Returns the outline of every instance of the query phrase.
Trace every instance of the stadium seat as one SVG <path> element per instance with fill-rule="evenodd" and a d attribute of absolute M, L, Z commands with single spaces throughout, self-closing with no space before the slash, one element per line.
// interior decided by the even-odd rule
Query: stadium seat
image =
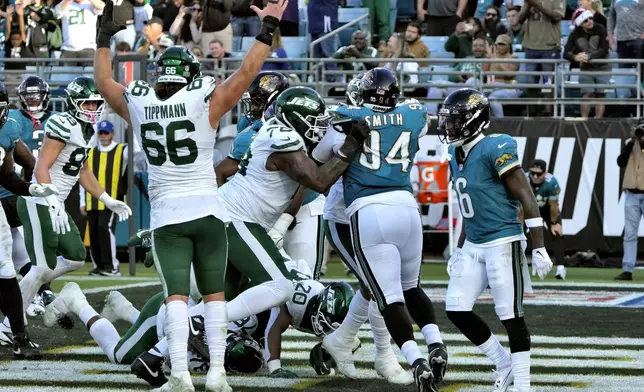
<path fill-rule="evenodd" d="M 572 28 L 571 23 L 570 23 L 566 20 L 564 20 L 560 22 L 561 24 L 561 33 L 562 37 L 566 37 L 567 38 L 570 34 L 572 30 Z"/>
<path fill-rule="evenodd" d="M 408 21 L 415 20 L 417 17 L 416 0 L 397 0 L 395 6 L 393 7 L 397 9 L 397 21 Z"/>
<path fill-rule="evenodd" d="M 354 32 L 359 30 L 359 26 L 355 26 L 344 29 L 337 34 L 340 42 L 340 46 L 346 46 L 351 45 L 352 40 L 352 36 Z"/>
<path fill-rule="evenodd" d="M 440 52 L 436 51 L 438 52 L 432 52 L 430 55 L 431 58 L 438 59 L 451 59 L 455 58 L 455 57 L 454 53 L 450 52 Z"/>
<path fill-rule="evenodd" d="M 68 84 L 75 78 L 84 74 L 84 67 L 80 66 L 52 66 L 50 70 L 50 75 L 46 78 L 50 84 L 64 87 Z"/>
<path fill-rule="evenodd" d="M 289 58 L 304 58 L 308 57 L 308 49 L 309 41 L 308 37 L 282 37 L 283 46 Z M 291 66 L 297 69 L 305 69 L 307 63 L 291 63 Z"/>
<path fill-rule="evenodd" d="M 369 12 L 368 8 L 338 8 L 338 24 L 345 24 L 353 21 L 364 15 L 368 14 Z M 366 21 L 359 23 L 362 24 L 368 24 L 368 20 L 364 20 Z"/>
<path fill-rule="evenodd" d="M 439 66 L 434 66 L 432 70 L 434 73 L 431 77 L 432 82 L 436 82 L 440 83 L 443 82 L 447 82 L 449 78 L 449 74 L 440 73 L 443 72 L 450 72 L 454 70 L 455 69 L 451 66 L 446 66 L 443 65 Z"/>
<path fill-rule="evenodd" d="M 428 36 L 421 36 L 421 38 L 425 43 L 428 47 L 432 53 L 437 52 L 445 52 L 444 44 L 448 40 L 447 36 L 438 37 Z"/>
<path fill-rule="evenodd" d="M 431 79 L 432 75 L 430 74 L 419 74 L 418 76 L 420 84 L 421 83 L 428 83 Z M 419 67 L 418 71 L 421 72 L 430 72 L 432 71 L 432 67 Z"/>
<path fill-rule="evenodd" d="M 615 68 L 612 72 L 631 73 L 633 75 L 614 75 L 613 78 L 615 84 L 620 85 L 632 85 L 634 88 L 622 87 L 617 88 L 615 93 L 617 98 L 622 99 L 635 98 L 633 92 L 636 88 L 637 82 L 637 68 Z"/>
<path fill-rule="evenodd" d="M 241 46 L 240 51 L 245 53 L 246 52 L 250 49 L 256 40 L 255 37 L 245 36 L 247 37 L 242 37 L 242 42 Z"/>
<path fill-rule="evenodd" d="M 44 73 L 44 66 L 26 66 L 25 70 L 24 75 L 33 75 L 43 77 Z"/>

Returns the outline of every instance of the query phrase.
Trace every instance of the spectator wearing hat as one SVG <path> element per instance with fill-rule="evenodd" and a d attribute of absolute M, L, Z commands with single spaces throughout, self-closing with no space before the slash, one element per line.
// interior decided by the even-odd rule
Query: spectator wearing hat
<path fill-rule="evenodd" d="M 154 17 L 144 23 L 146 24 L 142 32 L 143 33 L 135 45 L 134 50 L 139 54 L 148 55 L 149 60 L 153 60 L 168 47 L 173 46 L 174 42 L 171 36 L 163 32 L 163 19 L 158 17 Z"/>
<path fill-rule="evenodd" d="M 487 97 L 491 98 L 490 105 L 491 111 L 494 117 L 504 117 L 504 112 L 502 103 L 493 101 L 496 99 L 515 99 L 519 97 L 520 91 L 511 85 L 515 83 L 516 75 L 494 75 L 494 72 L 517 72 L 519 69 L 519 63 L 495 62 L 489 62 L 482 65 L 483 71 L 489 73 L 488 78 L 488 84 L 495 84 L 494 89 Z M 487 58 L 492 59 L 516 59 L 517 57 L 513 55 L 512 40 L 507 34 L 502 34 L 497 36 L 494 46 L 487 45 Z"/>
<path fill-rule="evenodd" d="M 617 159 L 617 163 L 620 168 L 625 169 L 622 184 L 624 199 L 624 210 L 625 222 L 623 240 L 623 272 L 614 279 L 619 280 L 631 281 L 636 261 L 638 250 L 638 234 L 640 222 L 644 213 L 644 118 L 641 118 L 631 132 L 631 137 L 627 139 Z"/>
<path fill-rule="evenodd" d="M 556 278 L 564 280 L 566 276 L 566 271 L 564 263 L 564 255 L 563 232 L 561 222 L 561 215 L 559 209 L 559 196 L 561 189 L 556 178 L 552 174 L 547 172 L 547 165 L 545 161 L 541 159 L 535 159 L 526 175 L 530 184 L 540 209 L 540 215 L 548 229 L 544 231 L 544 239 L 549 246 L 554 257 L 554 261 L 557 266 Z M 548 241 L 548 231 L 550 240 Z"/>
<path fill-rule="evenodd" d="M 100 201 L 80 187 L 80 209 L 82 214 L 87 216 L 87 221 L 90 243 L 90 254 L 95 267 L 89 275 L 120 276 L 119 267 L 119 262 L 116 256 L 116 246 L 114 234 L 117 221 L 115 214 Z M 126 145 L 114 142 L 114 126 L 109 120 L 102 120 L 97 124 L 98 140 L 97 146 L 91 149 L 89 153 L 87 163 L 100 184 L 110 196 L 117 200 L 124 200 L 127 189 L 127 179 L 125 175 L 128 153 Z"/>
<path fill-rule="evenodd" d="M 579 81 L 584 99 L 604 98 L 606 87 L 595 87 L 594 84 L 606 85 L 610 83 L 610 75 L 593 75 L 592 72 L 611 72 L 611 64 L 590 62 L 595 59 L 607 59 L 609 55 L 609 44 L 606 29 L 601 25 L 594 22 L 592 12 L 584 9 L 578 9 L 573 13 L 572 22 L 575 27 L 571 33 L 564 49 L 564 58 L 571 62 L 571 68 L 580 67 Z M 596 104 L 595 109 L 595 118 L 602 118 L 605 110 L 605 104 Z M 590 104 L 581 104 L 581 117 L 588 118 L 590 111 Z"/>
<path fill-rule="evenodd" d="M 602 0 L 578 0 L 578 7 L 590 11 L 593 15 L 593 20 L 595 24 L 599 24 L 607 28 L 607 20 L 604 14 Z"/>

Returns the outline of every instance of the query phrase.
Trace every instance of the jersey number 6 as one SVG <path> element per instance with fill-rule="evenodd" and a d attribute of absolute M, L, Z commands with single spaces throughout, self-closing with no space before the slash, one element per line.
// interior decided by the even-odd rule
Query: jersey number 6
<path fill-rule="evenodd" d="M 467 179 L 461 177 L 456 180 L 455 186 L 462 215 L 465 218 L 471 218 L 474 216 L 474 212 L 470 196 L 466 193 L 465 189 L 467 185 Z"/>
<path fill-rule="evenodd" d="M 142 146 L 150 164 L 154 166 L 160 166 L 164 164 L 168 158 L 175 165 L 179 166 L 193 163 L 197 159 L 198 153 L 196 142 L 189 138 L 176 140 L 176 132 L 180 130 L 184 130 L 189 134 L 195 131 L 194 124 L 188 120 L 182 120 L 180 121 L 173 121 L 166 126 L 165 131 L 162 125 L 156 122 L 141 124 L 141 130 Z M 159 136 L 165 136 L 166 140 L 165 146 L 157 139 L 152 139 L 148 138 L 149 131 Z"/>

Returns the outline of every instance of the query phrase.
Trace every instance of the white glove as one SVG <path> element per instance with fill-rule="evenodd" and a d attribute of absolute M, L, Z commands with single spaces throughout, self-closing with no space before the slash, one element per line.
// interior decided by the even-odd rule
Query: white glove
<path fill-rule="evenodd" d="M 49 205 L 49 211 L 52 224 L 53 231 L 57 234 L 64 234 L 72 230 L 71 229 L 65 209 L 64 203 L 60 202 L 53 194 L 44 198 Z"/>
<path fill-rule="evenodd" d="M 51 184 L 30 184 L 29 187 L 29 192 L 31 196 L 38 197 L 46 197 L 52 195 L 58 195 L 59 192 L 55 185 Z"/>
<path fill-rule="evenodd" d="M 447 270 L 448 276 L 451 276 L 451 271 L 454 263 L 457 259 L 459 256 L 460 251 L 461 253 L 461 248 L 455 248 L 454 252 L 453 253 L 448 261 L 447 266 Z"/>
<path fill-rule="evenodd" d="M 118 215 L 119 221 L 123 221 L 127 219 L 131 216 L 132 212 L 128 205 L 123 202 L 114 199 L 105 192 L 99 197 L 100 201 L 104 203 L 106 207 Z"/>
<path fill-rule="evenodd" d="M 532 249 L 532 275 L 538 275 L 542 281 L 552 268 L 553 264 L 545 248 L 541 247 L 542 248 Z"/>
<path fill-rule="evenodd" d="M 293 223 L 294 217 L 287 213 L 282 213 L 273 226 L 269 231 L 268 234 L 274 242 L 279 250 L 283 245 L 283 238 L 290 225 Z"/>

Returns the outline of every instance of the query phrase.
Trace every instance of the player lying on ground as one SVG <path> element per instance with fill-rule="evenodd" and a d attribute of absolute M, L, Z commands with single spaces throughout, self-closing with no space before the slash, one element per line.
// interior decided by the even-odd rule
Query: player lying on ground
<path fill-rule="evenodd" d="M 50 326 L 54 324 L 58 313 L 72 313 L 79 317 L 110 362 L 120 364 L 130 364 L 132 373 L 145 380 L 152 385 L 158 387 L 168 381 L 162 368 L 169 355 L 166 335 L 164 329 L 165 309 L 164 296 L 162 292 L 151 297 L 139 312 L 120 292 L 112 291 L 106 298 L 105 305 L 100 315 L 90 306 L 77 283 L 72 282 L 65 285 L 56 299 L 46 309 L 44 317 L 45 325 Z M 231 322 L 227 339 L 226 357 L 230 358 L 227 365 L 228 370 L 245 373 L 255 373 L 263 363 L 259 345 L 247 332 L 253 332 Z M 207 345 L 205 339 L 203 317 L 203 306 L 190 308 L 190 334 L 188 349 L 189 369 L 196 373 L 206 373 L 210 366 Z M 118 319 L 132 324 L 122 339 L 113 325 Z"/>

